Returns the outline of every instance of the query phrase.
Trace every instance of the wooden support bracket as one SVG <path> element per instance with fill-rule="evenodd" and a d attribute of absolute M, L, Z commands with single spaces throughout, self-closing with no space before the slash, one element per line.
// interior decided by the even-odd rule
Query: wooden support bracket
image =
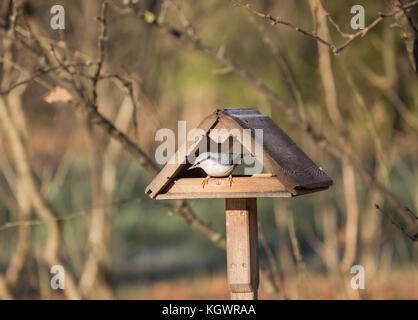
<path fill-rule="evenodd" d="M 242 198 L 240 199 L 232 198 L 226 200 L 226 225 L 227 271 L 229 288 L 232 300 L 256 300 L 259 282 L 258 244 L 257 219 L 257 211 L 256 198 Z"/>

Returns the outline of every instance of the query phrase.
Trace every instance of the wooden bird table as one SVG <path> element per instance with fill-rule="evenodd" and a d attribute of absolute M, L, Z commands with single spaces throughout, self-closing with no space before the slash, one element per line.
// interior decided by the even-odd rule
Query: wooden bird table
<path fill-rule="evenodd" d="M 152 198 L 159 200 L 208 198 L 222 198 L 226 199 L 225 215 L 226 219 L 226 240 L 227 274 L 231 299 L 240 300 L 252 300 L 258 297 L 259 276 L 257 206 L 257 198 L 292 197 L 328 189 L 334 182 L 275 124 L 273 120 L 254 109 L 226 109 L 218 110 L 204 119 L 198 127 L 206 133 L 196 142 L 186 142 L 173 157 L 183 160 L 192 154 L 196 154 L 202 145 L 217 144 L 212 139 L 212 133 L 214 129 L 226 129 L 234 137 L 244 131 L 250 132 L 251 144 L 262 149 L 261 155 L 249 149 L 249 152 L 261 162 L 268 173 L 243 176 L 234 176 L 232 186 L 227 178 L 217 178 L 211 180 L 202 188 L 204 177 L 201 172 L 192 172 L 188 169 L 191 165 L 186 161 L 170 161 L 151 182 L 146 189 L 146 193 Z M 262 129 L 264 138 L 262 142 L 254 138 L 254 131 Z"/>

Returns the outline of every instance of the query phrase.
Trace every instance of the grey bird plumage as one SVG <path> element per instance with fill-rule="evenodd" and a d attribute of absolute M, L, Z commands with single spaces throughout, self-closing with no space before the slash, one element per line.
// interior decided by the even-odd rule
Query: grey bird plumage
<path fill-rule="evenodd" d="M 241 154 L 229 154 L 225 153 L 205 152 L 197 157 L 192 166 L 188 169 L 200 168 L 204 170 L 207 176 L 202 183 L 203 188 L 208 182 L 211 177 L 224 177 L 229 176 L 229 182 L 232 187 L 232 173 L 235 168 L 240 162 Z"/>
<path fill-rule="evenodd" d="M 193 169 L 199 167 L 203 169 L 208 176 L 217 177 L 225 177 L 232 173 L 235 167 L 240 163 L 241 155 L 239 154 L 216 153 L 214 152 L 205 152 L 197 157 L 194 162 L 194 164 L 188 169 Z"/>

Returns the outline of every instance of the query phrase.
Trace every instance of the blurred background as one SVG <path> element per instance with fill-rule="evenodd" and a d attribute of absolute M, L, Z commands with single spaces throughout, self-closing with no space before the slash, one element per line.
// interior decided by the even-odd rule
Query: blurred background
<path fill-rule="evenodd" d="M 418 246 L 408 236 L 408 227 L 398 221 L 384 195 L 359 172 L 359 165 L 366 169 L 406 207 L 416 214 L 418 205 L 418 85 L 417 76 L 394 16 L 386 17 L 365 34 L 357 37 L 337 55 L 327 46 L 295 30 L 294 25 L 338 47 L 359 31 L 350 28 L 351 6 L 358 4 L 364 5 L 366 26 L 378 17 L 377 12 L 392 12 L 391 1 L 246 1 L 253 9 L 290 22 L 292 26 L 275 24 L 227 0 L 190 1 L 185 0 L 111 1 L 39 1 L 3 0 L 0 7 L 0 299 L 227 299 L 229 295 L 226 279 L 226 252 L 186 222 L 180 205 L 151 199 L 143 192 L 158 168 L 151 164 L 157 144 L 154 138 L 158 128 L 169 128 L 177 132 L 177 120 L 186 120 L 188 131 L 217 108 L 234 107 L 256 108 L 271 117 L 335 182 L 328 191 L 290 199 L 259 199 L 260 259 L 263 269 L 260 286 L 260 299 L 418 299 Z M 337 157 L 294 122 L 266 93 L 257 89 L 257 79 L 313 126 L 327 141 L 354 156 L 359 161 L 355 165 L 348 157 Z M 200 222 L 216 233 L 225 234 L 224 200 L 203 199 L 186 202 Z M 56 264 L 65 266 L 65 290 L 52 290 L 50 286 L 50 267 Z M 50 8 L 58 3 L 65 7 L 65 30 L 52 30 Z M 362 265 L 365 270 L 365 290 L 351 290 L 351 265 Z M 97 112 L 127 137 L 114 139 L 115 133 Z M 418 10 L 416 6 L 407 11 L 416 27 Z M 123 139 L 128 139 L 139 146 L 127 151 Z M 144 166 L 144 154 L 151 162 Z"/>

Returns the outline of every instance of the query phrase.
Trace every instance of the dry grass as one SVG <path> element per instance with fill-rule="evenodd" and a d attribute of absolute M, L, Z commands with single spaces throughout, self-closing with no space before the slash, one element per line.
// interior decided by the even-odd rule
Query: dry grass
<path fill-rule="evenodd" d="M 169 299 L 178 300 L 211 299 L 216 300 L 229 299 L 229 296 L 225 274 L 218 274 L 216 275 L 192 278 L 182 278 L 169 281 L 160 281 L 153 284 L 142 286 L 138 285 L 126 287 L 119 291 L 119 299 Z M 380 274 L 372 281 L 366 281 L 366 289 L 361 291 L 362 299 L 401 299 L 414 300 L 418 299 L 418 275 L 415 270 L 411 269 L 394 271 L 389 274 Z M 330 278 L 324 275 L 311 276 L 308 281 L 309 287 L 307 290 L 298 290 L 298 299 L 336 299 L 336 289 Z M 284 285 L 286 293 L 290 298 L 294 299 L 291 288 L 295 282 L 289 279 Z M 274 299 L 274 297 L 265 292 L 261 286 L 259 293 L 260 299 Z"/>

